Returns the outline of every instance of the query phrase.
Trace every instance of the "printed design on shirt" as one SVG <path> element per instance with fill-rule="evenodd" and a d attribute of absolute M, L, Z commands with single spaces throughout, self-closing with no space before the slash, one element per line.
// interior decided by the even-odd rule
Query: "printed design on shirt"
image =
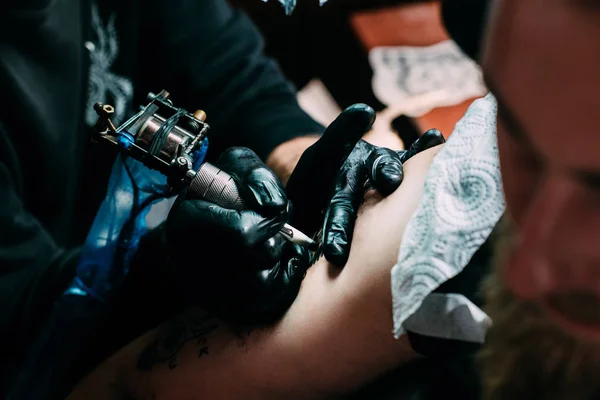
<path fill-rule="evenodd" d="M 113 119 L 116 124 L 122 123 L 125 119 L 133 98 L 133 85 L 130 79 L 118 75 L 112 72 L 111 69 L 119 53 L 118 35 L 115 24 L 116 17 L 114 13 L 110 15 L 105 26 L 95 2 L 92 6 L 92 28 L 95 35 L 95 42 L 85 42 L 90 55 L 90 65 L 88 99 L 85 118 L 87 125 L 94 125 L 97 119 L 97 115 L 93 109 L 93 105 L 97 102 L 109 103 L 115 107 L 115 114 Z"/>

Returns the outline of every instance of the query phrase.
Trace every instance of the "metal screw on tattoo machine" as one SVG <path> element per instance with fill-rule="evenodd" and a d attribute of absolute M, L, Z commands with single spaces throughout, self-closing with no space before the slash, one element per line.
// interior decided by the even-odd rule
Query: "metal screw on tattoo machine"
<path fill-rule="evenodd" d="M 108 144 L 126 155 L 134 158 L 150 168 L 158 171 L 167 177 L 167 183 L 174 192 L 188 187 L 187 195 L 206 200 L 230 209 L 243 210 L 245 205 L 233 178 L 228 174 L 208 162 L 202 162 L 204 157 L 196 157 L 197 152 L 205 152 L 206 138 L 210 127 L 205 121 L 207 113 L 198 109 L 193 115 L 183 109 L 174 107 L 168 92 L 163 90 L 157 96 L 151 92 L 148 96 L 149 104 L 139 109 L 141 110 L 117 129 L 109 119 L 114 112 L 113 106 L 97 103 L 94 107 L 99 117 L 93 130 L 96 141 Z M 286 223 L 280 233 L 290 241 L 313 250 L 317 249 L 317 243 L 306 235 Z"/>
<path fill-rule="evenodd" d="M 279 0 L 279 3 L 282 4 L 285 10 L 286 15 L 288 15 L 288 16 L 292 14 L 296 6 L 296 0 Z M 321 6 L 327 2 L 327 0 L 319 0 L 319 5 Z M 263 0 L 263 2 L 267 2 L 269 0 Z"/>

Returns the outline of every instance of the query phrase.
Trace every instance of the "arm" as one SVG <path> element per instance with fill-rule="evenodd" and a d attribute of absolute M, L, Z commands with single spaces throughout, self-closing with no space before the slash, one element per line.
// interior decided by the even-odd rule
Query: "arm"
<path fill-rule="evenodd" d="M 266 163 L 282 181 L 285 185 L 304 151 L 318 140 L 318 136 L 304 136 L 289 140 L 276 147 L 270 154 Z M 396 133 L 379 129 L 370 131 L 363 136 L 363 140 L 374 145 L 391 149 L 396 151 L 404 149 L 402 141 Z"/>
<path fill-rule="evenodd" d="M 237 146 L 249 147 L 265 160 L 278 145 L 300 136 L 322 133 L 323 128 L 300 109 L 293 86 L 282 76 L 275 62 L 264 55 L 262 38 L 247 16 L 231 8 L 225 0 L 211 0 L 197 1 L 177 0 L 169 2 L 151 0 L 143 3 L 140 50 L 141 93 L 155 92 L 163 88 L 168 90 L 179 106 L 191 110 L 202 107 L 207 113 L 209 122 L 212 128 L 211 154 L 220 154 L 226 147 Z M 308 146 L 301 144 L 302 150 Z"/>
<path fill-rule="evenodd" d="M 17 370 L 14 363 L 21 359 L 50 312 L 54 300 L 60 295 L 74 275 L 78 251 L 67 251 L 56 244 L 51 236 L 36 218 L 27 211 L 21 199 L 21 189 L 19 160 L 9 136 L 0 122 L 0 306 L 0 335 L 3 345 L 0 351 L 5 359 L 0 370 L 0 376 L 7 377 L 7 382 Z"/>
<path fill-rule="evenodd" d="M 155 398 L 183 399 L 204 398 L 232 398 L 261 399 L 289 397 L 298 398 L 330 397 L 351 391 L 397 366 L 417 357 L 406 339 L 394 340 L 392 334 L 390 271 L 396 261 L 400 241 L 405 227 L 419 201 L 426 170 L 438 148 L 422 152 L 406 163 L 404 183 L 389 197 L 381 200 L 373 195 L 368 198 L 357 221 L 355 237 L 349 261 L 343 270 L 332 266 L 322 258 L 309 270 L 296 300 L 282 320 L 271 326 L 253 330 L 248 334 L 242 335 L 216 320 L 197 313 L 149 332 L 117 353 L 80 384 L 69 399 L 120 398 L 113 390 L 111 383 L 138 399 Z"/>
<path fill-rule="evenodd" d="M 316 142 L 319 137 L 314 135 L 310 135 L 292 139 L 285 142 L 276 147 L 270 154 L 266 162 L 267 166 L 279 177 L 284 185 L 286 185 L 289 179 L 304 151 Z"/>

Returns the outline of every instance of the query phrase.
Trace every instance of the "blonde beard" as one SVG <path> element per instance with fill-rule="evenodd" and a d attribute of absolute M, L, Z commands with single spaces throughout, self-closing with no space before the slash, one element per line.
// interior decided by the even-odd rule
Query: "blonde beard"
<path fill-rule="evenodd" d="M 551 322 L 540 308 L 534 304 L 518 300 L 506 287 L 502 278 L 502 267 L 510 253 L 513 236 L 512 231 L 507 221 L 502 221 L 495 240 L 495 249 L 496 259 L 492 274 L 484 285 L 486 304 L 485 311 L 494 321 L 478 360 L 481 366 L 483 399 L 487 400 L 524 399 L 567 399 L 572 400 L 600 398 L 600 343 L 588 342 L 565 333 Z"/>

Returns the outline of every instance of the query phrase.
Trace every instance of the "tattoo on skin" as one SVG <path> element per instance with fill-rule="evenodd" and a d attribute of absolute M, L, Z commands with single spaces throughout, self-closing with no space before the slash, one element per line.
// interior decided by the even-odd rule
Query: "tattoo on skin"
<path fill-rule="evenodd" d="M 187 342 L 195 341 L 198 347 L 197 357 L 201 358 L 209 355 L 209 349 L 207 336 L 218 328 L 218 322 L 216 318 L 205 312 L 194 311 L 189 312 L 177 317 L 163 326 L 159 328 L 155 338 L 141 353 L 137 363 L 137 369 L 145 371 L 151 371 L 160 364 L 166 365 L 170 369 L 175 369 L 178 365 L 178 356 L 180 351 Z"/>

